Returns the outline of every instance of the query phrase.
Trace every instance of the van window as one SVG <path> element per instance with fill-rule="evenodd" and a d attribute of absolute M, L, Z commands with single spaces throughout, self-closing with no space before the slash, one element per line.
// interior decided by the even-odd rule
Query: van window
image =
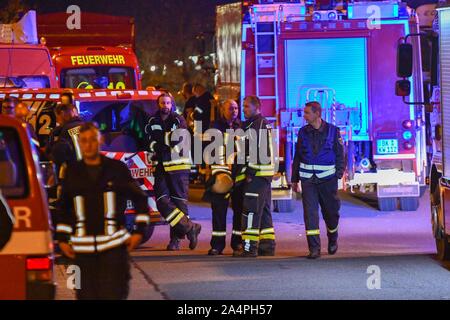
<path fill-rule="evenodd" d="M 79 107 L 80 115 L 84 120 L 97 122 L 105 138 L 105 143 L 102 149 L 103 151 L 118 152 L 135 152 L 145 150 L 148 145 L 145 133 L 145 127 L 150 117 L 155 114 L 158 109 L 155 100 L 149 101 L 138 101 L 96 102 L 82 102 Z"/>
<path fill-rule="evenodd" d="M 22 149 L 22 145 L 19 139 L 17 132 L 13 129 L 0 126 L 0 188 L 3 194 L 7 198 L 22 198 L 27 195 L 28 185 L 24 155 Z"/>

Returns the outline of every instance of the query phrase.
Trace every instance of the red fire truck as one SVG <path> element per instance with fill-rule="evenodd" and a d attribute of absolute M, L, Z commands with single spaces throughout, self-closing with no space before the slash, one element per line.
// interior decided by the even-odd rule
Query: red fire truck
<path fill-rule="evenodd" d="M 137 58 L 134 52 L 135 33 L 134 20 L 130 17 L 119 17 L 93 13 L 82 12 L 80 16 L 80 29 L 71 29 L 66 26 L 71 14 L 61 13 L 38 14 L 38 35 L 44 39 L 46 45 L 50 48 L 58 79 L 59 88 L 81 88 L 90 89 L 95 88 L 122 89 L 141 89 L 141 75 Z"/>
<path fill-rule="evenodd" d="M 423 107 L 414 105 L 407 107 L 395 93 L 397 43 L 400 38 L 418 31 L 417 21 L 405 4 L 394 0 L 378 2 L 345 2 L 337 7 L 322 3 L 295 1 L 288 2 L 272 1 L 249 1 L 217 7 L 217 55 L 219 68 L 218 91 L 222 98 L 229 97 L 242 99 L 247 95 L 258 95 L 263 102 L 262 112 L 273 124 L 278 133 L 278 156 L 280 171 L 276 176 L 272 185 L 276 208 L 282 211 L 292 209 L 292 194 L 289 187 L 291 164 L 299 128 L 305 124 L 302 115 L 304 104 L 311 100 L 319 101 L 324 109 L 323 118 L 339 127 L 345 142 L 347 158 L 347 171 L 341 182 L 341 187 L 351 192 L 377 197 L 379 210 L 416 210 L 425 187 L 426 163 L 425 124 L 423 120 Z M 421 99 L 423 94 L 421 68 L 415 68 L 415 74 L 410 77 L 412 85 L 410 100 Z M 414 64 L 421 65 L 420 47 L 417 39 L 412 39 L 417 54 Z"/>
<path fill-rule="evenodd" d="M 53 299 L 55 295 L 55 283 L 53 267 L 54 259 L 49 210 L 43 186 L 45 182 L 37 161 L 38 157 L 37 152 L 31 140 L 31 135 L 21 121 L 8 116 L 0 116 L 0 198 L 5 198 L 9 208 L 15 218 L 15 223 L 9 240 L 4 248 L 0 249 L 0 300 L 9 299 Z M 0 226 L 0 233 L 4 235 L 6 226 L 3 222 Z"/>
<path fill-rule="evenodd" d="M 423 100 L 407 100 L 406 102 L 424 105 L 427 112 L 428 144 L 431 164 L 429 174 L 432 230 L 436 241 L 438 257 L 442 260 L 450 260 L 450 179 L 450 157 L 448 141 L 450 137 L 449 125 L 450 91 L 450 79 L 447 71 L 450 66 L 450 46 L 447 40 L 450 36 L 450 7 L 443 6 L 434 11 L 436 5 L 426 5 L 426 7 L 417 8 L 417 12 L 435 12 L 431 17 L 428 24 L 422 24 L 421 33 L 410 37 L 420 37 L 422 45 L 422 51 L 426 58 L 422 66 L 425 76 L 425 94 Z M 409 41 L 404 41 L 399 47 L 399 56 L 403 57 L 398 67 L 400 77 L 408 76 L 414 68 L 413 64 L 415 52 L 410 47 Z M 409 80 L 404 79 L 397 82 L 397 95 L 408 95 Z"/>
<path fill-rule="evenodd" d="M 19 22 L 11 24 L 0 24 L 0 88 L 48 88 L 57 86 L 55 69 L 49 51 L 46 46 L 38 43 L 36 27 L 36 17 L 34 11 L 29 11 Z"/>
<path fill-rule="evenodd" d="M 51 132 L 56 126 L 56 121 L 54 113 L 55 106 L 60 102 L 62 93 L 72 92 L 74 102 L 82 118 L 87 121 L 94 121 L 98 123 L 105 139 L 105 143 L 102 147 L 102 151 L 106 156 L 126 163 L 134 178 L 138 181 L 142 188 L 148 195 L 151 219 L 151 224 L 144 238 L 143 242 L 147 241 L 152 235 L 155 225 L 166 223 L 157 210 L 153 187 L 154 181 L 152 170 L 151 154 L 142 150 L 146 149 L 145 133 L 144 128 L 148 117 L 156 112 L 157 108 L 156 98 L 160 95 L 161 91 L 141 90 L 128 90 L 44 89 L 36 90 L 14 89 L 0 92 L 0 100 L 6 97 L 15 97 L 29 106 L 31 110 L 28 121 L 34 127 L 42 147 L 46 143 Z M 131 202 L 126 212 L 127 222 L 127 227 L 132 229 L 134 225 L 134 210 Z"/>

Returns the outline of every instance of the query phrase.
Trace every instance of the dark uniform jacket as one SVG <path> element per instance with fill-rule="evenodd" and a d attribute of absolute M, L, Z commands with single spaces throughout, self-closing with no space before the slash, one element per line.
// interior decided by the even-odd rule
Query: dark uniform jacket
<path fill-rule="evenodd" d="M 271 181 L 275 171 L 271 127 L 266 118 L 259 114 L 247 120 L 242 124 L 242 128 L 246 133 L 247 137 L 245 140 L 245 165 L 237 165 L 234 173 L 236 184 L 244 180 L 246 176 L 251 178 L 255 177 L 261 177 Z M 265 150 L 260 149 L 265 145 Z M 266 158 L 261 158 L 261 154 Z"/>
<path fill-rule="evenodd" d="M 158 162 L 156 170 L 156 174 L 161 174 L 164 172 L 170 174 L 182 171 L 190 171 L 191 166 L 191 162 L 188 154 L 180 154 L 183 148 L 185 153 L 191 150 L 185 145 L 189 143 L 188 136 L 179 139 L 181 140 L 172 141 L 172 136 L 176 129 L 187 129 L 186 121 L 183 117 L 174 112 L 170 113 L 167 119 L 164 122 L 159 111 L 154 116 L 150 118 L 145 128 L 145 131 L 148 137 L 149 147 L 149 151 L 154 153 L 154 159 Z M 173 155 L 178 155 L 178 156 L 173 159 Z"/>
<path fill-rule="evenodd" d="M 101 166 L 88 166 L 82 161 L 69 164 L 67 168 L 66 178 L 63 183 L 62 194 L 60 205 L 60 219 L 56 229 L 56 238 L 61 241 L 71 240 L 75 253 L 92 253 L 105 251 L 123 245 L 130 235 L 125 227 L 125 217 L 124 213 L 127 207 L 127 200 L 132 200 L 136 213 L 136 221 L 137 228 L 135 232 L 143 234 L 150 222 L 149 209 L 146 195 L 131 176 L 130 172 L 124 163 L 101 156 Z"/>
<path fill-rule="evenodd" d="M 219 163 L 215 163 L 211 165 L 212 175 L 214 176 L 216 172 L 225 172 L 231 175 L 230 164 L 234 164 L 236 162 L 234 161 L 231 163 L 231 159 L 226 159 L 227 155 L 227 151 L 231 154 L 231 153 L 236 152 L 236 143 L 233 142 L 234 150 L 228 150 L 226 148 L 231 146 L 229 139 L 233 137 L 226 131 L 229 130 L 236 130 L 241 128 L 241 121 L 238 119 L 228 122 L 225 118 L 221 117 L 212 124 L 212 128 L 220 131 L 223 135 L 223 145 L 220 151 L 221 152 L 220 159 Z"/>
<path fill-rule="evenodd" d="M 295 183 L 301 180 L 309 180 L 313 182 L 319 182 L 322 180 L 326 180 L 332 177 L 342 178 L 345 170 L 344 154 L 343 141 L 340 135 L 339 128 L 322 120 L 321 128 L 317 129 L 308 124 L 299 130 L 292 170 L 292 182 Z M 301 170 L 304 170 L 305 176 L 301 177 Z M 333 168 L 329 175 L 327 172 L 332 166 Z"/>
<path fill-rule="evenodd" d="M 50 159 L 54 161 L 57 166 L 61 166 L 63 163 L 67 163 L 74 162 L 78 160 L 81 160 L 81 156 L 77 140 L 78 135 L 80 126 L 85 122 L 82 119 L 75 117 L 59 128 L 55 128 L 51 134 L 49 143 L 47 147 L 47 154 L 49 154 Z"/>
<path fill-rule="evenodd" d="M 193 117 L 195 121 L 201 121 L 202 123 L 202 132 L 206 131 L 210 127 L 211 109 L 211 100 L 215 99 L 214 98 L 209 92 L 205 92 L 202 96 L 196 98 L 195 102 L 196 104 L 195 105 Z"/>

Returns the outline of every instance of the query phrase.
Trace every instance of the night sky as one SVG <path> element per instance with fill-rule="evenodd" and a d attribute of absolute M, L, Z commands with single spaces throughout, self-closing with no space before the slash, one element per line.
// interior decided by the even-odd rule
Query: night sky
<path fill-rule="evenodd" d="M 136 42 L 136 50 L 141 68 L 144 72 L 143 79 L 144 85 L 161 85 L 171 90 L 178 90 L 184 81 L 201 82 L 211 87 L 213 83 L 213 71 L 197 71 L 187 57 L 194 55 L 214 53 L 215 11 L 216 5 L 237 2 L 233 0 L 129 0 L 125 1 L 99 0 L 95 1 L 63 0 L 0 0 L 0 10 L 10 4 L 18 3 L 26 9 L 34 9 L 38 13 L 65 12 L 69 5 L 80 5 L 81 11 L 94 12 L 113 15 L 131 16 L 135 18 Z M 159 72 L 148 72 L 153 65 L 158 66 L 160 71 L 166 65 L 168 72 L 164 75 Z M 183 68 L 177 68 L 174 64 L 174 60 L 182 60 L 187 62 Z M 200 44 L 199 37 L 204 39 Z"/>

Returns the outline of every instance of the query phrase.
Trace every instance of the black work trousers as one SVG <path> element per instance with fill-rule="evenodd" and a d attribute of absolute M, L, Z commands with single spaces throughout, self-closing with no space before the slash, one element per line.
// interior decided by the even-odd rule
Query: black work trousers
<path fill-rule="evenodd" d="M 301 182 L 302 192 L 302 198 L 304 213 L 304 219 L 309 250 L 311 251 L 320 250 L 320 240 L 319 217 L 318 211 L 320 206 L 327 228 L 327 233 L 329 241 L 337 241 L 338 235 L 340 200 L 338 196 L 338 179 L 334 177 L 330 179 L 322 181 L 313 181 L 307 180 Z"/>
<path fill-rule="evenodd" d="M 225 195 L 223 194 L 211 194 L 212 222 L 212 235 L 210 244 L 212 249 L 215 249 L 221 252 L 225 249 L 226 243 L 226 235 L 227 213 L 230 202 L 233 212 L 233 227 L 231 239 L 231 248 L 236 251 L 242 244 L 242 231 L 241 227 L 242 223 L 242 212 L 243 208 L 242 197 L 243 187 L 237 187 L 231 192 Z"/>
<path fill-rule="evenodd" d="M 253 177 L 250 182 L 244 182 L 244 190 L 242 227 L 243 231 L 242 236 L 244 250 L 250 252 L 263 251 L 274 252 L 275 248 L 275 234 L 273 224 L 271 209 L 271 186 L 270 182 L 267 178 L 259 177 Z"/>
<path fill-rule="evenodd" d="M 193 225 L 188 216 L 188 207 L 187 203 L 188 199 L 189 177 L 189 171 L 180 171 L 180 172 L 168 174 L 164 172 L 155 174 L 155 183 L 154 187 L 157 207 L 160 213 L 171 226 L 171 238 L 174 236 L 182 238 L 192 229 Z"/>
<path fill-rule="evenodd" d="M 76 290 L 77 299 L 82 300 L 123 300 L 127 299 L 129 291 L 129 282 L 131 278 L 129 256 L 126 246 L 125 245 L 99 253 L 77 254 L 75 258 L 75 265 L 80 268 L 80 288 Z"/>

